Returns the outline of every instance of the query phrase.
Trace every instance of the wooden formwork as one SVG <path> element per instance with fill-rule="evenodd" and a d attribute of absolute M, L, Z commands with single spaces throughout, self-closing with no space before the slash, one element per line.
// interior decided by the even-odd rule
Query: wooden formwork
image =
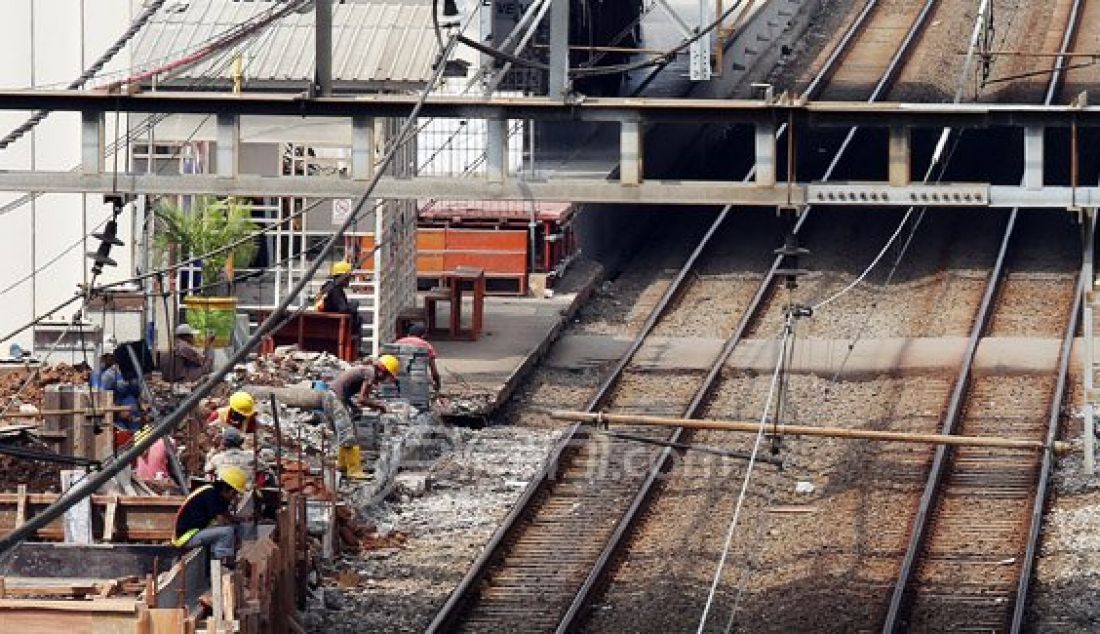
<path fill-rule="evenodd" d="M 238 632 L 248 634 L 303 631 L 294 614 L 298 601 L 300 561 L 305 553 L 305 516 L 303 498 L 293 494 L 278 514 L 275 526 L 262 526 L 261 537 L 245 542 L 239 550 L 236 569 L 224 570 L 215 562 L 207 562 L 205 549 L 180 552 L 172 566 L 162 574 L 111 580 L 20 578 L 8 589 L 0 576 L 0 632 L 66 632 L 70 634 L 185 634 L 197 632 Z M 213 616 L 198 621 L 199 600 L 213 605 Z M 221 579 L 211 584 L 212 575 Z"/>

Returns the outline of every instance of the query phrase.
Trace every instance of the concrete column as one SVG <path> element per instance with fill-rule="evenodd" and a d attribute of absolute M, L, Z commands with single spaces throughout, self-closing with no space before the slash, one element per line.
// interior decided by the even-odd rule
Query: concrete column
<path fill-rule="evenodd" d="M 643 165 L 643 135 L 640 121 L 623 121 L 621 125 L 620 144 L 620 180 L 625 185 L 639 185 L 642 181 L 644 172 Z"/>
<path fill-rule="evenodd" d="M 356 180 L 367 180 L 373 175 L 374 167 L 375 136 L 374 123 L 374 118 L 366 116 L 357 116 L 352 118 L 352 151 L 351 162 L 352 178 Z"/>
<path fill-rule="evenodd" d="M 493 183 L 503 183 L 506 176 L 506 146 L 507 140 L 506 121 L 502 119 L 489 119 L 487 123 L 487 141 L 486 158 L 487 180 Z"/>
<path fill-rule="evenodd" d="M 569 38 L 570 0 L 552 0 L 551 14 L 550 48 L 550 67 L 548 85 L 548 97 L 555 99 L 564 99 L 569 90 L 569 52 L 568 48 Z"/>
<path fill-rule="evenodd" d="M 1024 185 L 1026 189 L 1033 190 L 1042 188 L 1044 180 L 1043 170 L 1044 136 L 1042 127 L 1030 126 L 1025 128 L 1024 143 L 1025 147 L 1024 174 Z"/>
<path fill-rule="evenodd" d="M 322 96 L 330 96 L 332 92 L 332 0 L 315 0 L 315 81 L 317 93 Z"/>
<path fill-rule="evenodd" d="M 1096 208 L 1084 208 L 1083 237 L 1083 256 L 1081 274 L 1085 296 L 1082 300 L 1082 331 L 1084 348 L 1083 377 L 1083 389 L 1085 394 L 1083 418 L 1083 444 L 1084 448 L 1083 467 L 1086 474 L 1090 475 L 1095 472 L 1095 395 L 1094 374 L 1096 365 L 1093 320 L 1095 296 L 1094 289 L 1094 236 L 1096 225 Z"/>
<path fill-rule="evenodd" d="M 82 142 L 81 165 L 84 174 L 97 174 L 102 172 L 105 148 L 104 139 L 103 114 L 99 112 L 90 112 L 84 111 L 82 115 Z"/>
<path fill-rule="evenodd" d="M 216 173 L 218 177 L 232 178 L 237 176 L 239 172 L 239 147 L 240 129 L 238 116 L 229 114 L 217 114 L 216 151 Z"/>
<path fill-rule="evenodd" d="M 762 123 L 756 125 L 754 134 L 755 144 L 755 182 L 758 187 L 775 187 L 777 179 L 777 171 L 776 128 L 774 123 Z"/>
<path fill-rule="evenodd" d="M 905 187 L 911 183 L 911 133 L 908 127 L 893 126 L 889 130 L 889 184 L 894 187 Z"/>

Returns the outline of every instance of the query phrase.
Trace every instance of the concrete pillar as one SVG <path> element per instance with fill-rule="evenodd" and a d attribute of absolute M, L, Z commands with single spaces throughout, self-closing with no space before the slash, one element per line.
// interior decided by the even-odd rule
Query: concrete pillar
<path fill-rule="evenodd" d="M 1094 288 L 1094 236 L 1096 225 L 1096 208 L 1084 208 L 1083 237 L 1083 256 L 1081 272 L 1082 286 L 1085 296 L 1082 300 L 1082 331 L 1084 348 L 1083 377 L 1084 402 L 1083 423 L 1083 444 L 1084 448 L 1083 467 L 1086 474 L 1090 475 L 1095 472 L 1095 393 L 1094 376 L 1096 364 L 1093 319 L 1095 297 Z"/>
<path fill-rule="evenodd" d="M 889 184 L 894 187 L 904 187 L 909 185 L 911 181 L 911 134 L 908 127 L 892 126 L 889 130 Z"/>
<path fill-rule="evenodd" d="M 564 99 L 569 91 L 569 52 L 568 48 L 569 40 L 570 0 L 552 0 L 551 14 L 550 48 L 550 67 L 548 85 L 548 97 L 555 99 Z"/>
<path fill-rule="evenodd" d="M 623 185 L 638 185 L 642 182 L 644 173 L 643 164 L 643 135 L 640 121 L 623 121 L 621 125 L 620 144 L 620 180 Z"/>
<path fill-rule="evenodd" d="M 102 172 L 105 149 L 104 140 L 103 113 L 97 112 L 90 112 L 84 111 L 82 115 L 82 138 L 81 165 L 83 174 L 97 174 Z"/>
<path fill-rule="evenodd" d="M 373 175 L 374 167 L 375 136 L 374 123 L 374 118 L 366 116 L 357 116 L 352 118 L 352 149 L 351 164 L 352 178 L 358 180 L 367 180 Z"/>
<path fill-rule="evenodd" d="M 487 181 L 494 183 L 503 183 L 506 176 L 506 148 L 507 138 L 506 121 L 502 119 L 489 119 L 487 123 L 487 138 L 486 159 Z"/>
<path fill-rule="evenodd" d="M 237 176 L 239 171 L 239 141 L 240 135 L 239 116 L 230 114 L 217 114 L 216 150 L 216 175 L 220 177 L 232 178 Z"/>
<path fill-rule="evenodd" d="M 1044 131 L 1042 127 L 1030 126 L 1025 128 L 1024 143 L 1025 147 L 1024 172 L 1024 185 L 1026 189 L 1034 190 L 1042 188 L 1044 180 L 1043 173 Z"/>
<path fill-rule="evenodd" d="M 755 182 L 758 187 L 775 187 L 777 179 L 777 171 L 776 128 L 774 123 L 760 123 L 755 126 Z"/>
<path fill-rule="evenodd" d="M 331 96 L 332 92 L 332 0 L 315 0 L 315 81 L 317 92 L 320 96 Z"/>

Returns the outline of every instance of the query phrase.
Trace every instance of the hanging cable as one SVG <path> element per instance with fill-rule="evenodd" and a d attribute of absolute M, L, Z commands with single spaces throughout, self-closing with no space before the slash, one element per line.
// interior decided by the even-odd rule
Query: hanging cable
<path fill-rule="evenodd" d="M 227 376 L 234 366 L 244 360 L 247 356 L 281 319 L 290 305 L 306 287 L 327 257 L 342 240 L 376 187 L 384 172 L 394 160 L 415 124 L 416 118 L 434 87 L 442 76 L 445 61 L 452 53 L 457 40 L 452 37 L 436 65 L 435 73 L 421 92 L 417 101 L 395 137 L 395 142 L 383 156 L 380 167 L 373 174 L 349 215 L 325 244 L 318 258 L 307 267 L 302 277 L 251 337 L 220 367 L 144 437 L 95 474 L 86 478 L 69 490 L 69 494 L 58 500 L 20 526 L 0 538 L 0 554 L 5 553 L 41 528 L 61 515 L 74 504 L 92 494 L 96 489 L 114 476 L 158 440 L 175 429 L 179 422 Z"/>
<path fill-rule="evenodd" d="M 734 513 L 727 531 L 723 548 L 700 620 L 696 634 L 703 634 L 721 577 L 722 572 L 729 554 L 736 527 L 747 495 L 748 487 L 767 425 L 772 399 L 776 391 L 782 369 L 786 343 L 790 336 L 793 328 L 792 318 L 789 314 L 780 341 L 779 350 L 765 403 L 764 409 L 738 497 L 735 506 Z"/>
<path fill-rule="evenodd" d="M 125 32 L 90 66 L 76 79 L 67 85 L 66 90 L 74 90 L 83 86 L 86 82 L 97 74 L 144 26 L 153 15 L 159 10 L 166 0 L 153 0 L 142 13 L 137 16 Z M 27 133 L 48 116 L 49 111 L 39 110 L 32 115 L 29 119 L 0 139 L 0 150 L 4 149 Z"/>

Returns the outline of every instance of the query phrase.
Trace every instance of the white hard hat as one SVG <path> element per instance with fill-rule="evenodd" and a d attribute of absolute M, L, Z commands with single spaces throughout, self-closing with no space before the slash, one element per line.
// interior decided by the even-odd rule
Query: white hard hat
<path fill-rule="evenodd" d="M 189 335 L 193 336 L 197 335 L 197 331 L 195 331 L 192 327 L 185 323 L 184 323 L 177 326 L 175 330 L 175 335 L 176 337 Z"/>

